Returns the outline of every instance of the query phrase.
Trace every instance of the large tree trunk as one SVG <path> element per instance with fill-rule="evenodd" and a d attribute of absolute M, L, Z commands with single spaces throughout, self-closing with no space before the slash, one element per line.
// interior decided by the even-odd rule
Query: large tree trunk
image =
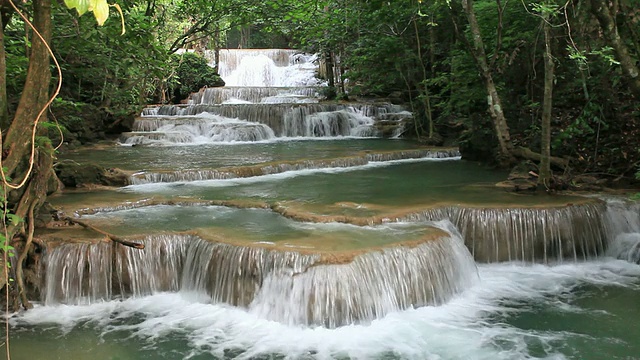
<path fill-rule="evenodd" d="M 33 36 L 27 75 L 21 98 L 10 126 L 3 141 L 3 166 L 7 167 L 6 173 L 16 180 L 21 180 L 24 176 L 20 173 L 25 164 L 25 159 L 28 159 L 31 149 L 31 140 L 33 128 L 36 124 L 38 114 L 49 99 L 49 85 L 51 77 L 50 66 L 50 58 L 47 44 L 43 43 L 38 36 Z M 47 42 L 50 43 L 52 33 L 51 0 L 33 0 L 33 25 Z"/>
<path fill-rule="evenodd" d="M 615 14 L 612 14 L 605 0 L 591 0 L 591 10 L 597 19 L 603 32 L 604 37 L 609 46 L 613 48 L 616 54 L 616 58 L 619 62 L 631 90 L 639 101 L 640 99 L 640 70 L 631 56 L 629 49 L 619 34 L 617 26 L 614 20 Z"/>
<path fill-rule="evenodd" d="M 43 108 L 49 102 L 49 86 L 51 78 L 49 50 L 47 44 L 50 43 L 52 33 L 51 0 L 32 0 L 33 14 L 32 24 L 45 41 L 35 34 L 31 39 L 31 45 L 28 70 L 24 88 L 17 108 L 2 143 L 2 165 L 6 168 L 5 174 L 11 178 L 14 183 L 23 183 L 21 187 L 12 190 L 7 198 L 9 202 L 9 211 L 25 220 L 28 230 L 25 234 L 21 225 L 9 225 L 5 230 L 11 240 L 26 240 L 31 239 L 33 234 L 33 214 L 37 212 L 47 196 L 49 180 L 53 173 L 53 150 L 47 142 L 33 148 L 34 153 L 32 155 L 32 134 L 38 122 L 45 119 Z M 24 284 L 20 270 L 17 281 L 21 292 L 24 292 Z M 29 249 L 28 243 L 20 255 L 20 259 L 24 260 Z M 30 160 L 34 162 L 33 171 L 29 171 Z M 28 302 L 24 296 L 23 305 L 28 308 Z M 23 267 L 18 266 L 19 270 Z"/>
<path fill-rule="evenodd" d="M 550 162 L 551 154 L 550 147 L 551 139 L 551 126 L 552 104 L 554 81 L 554 63 L 551 48 L 551 32 L 548 14 L 543 17 L 542 24 L 543 28 L 545 45 L 544 62 L 545 75 L 544 78 L 544 95 L 542 111 L 541 138 L 541 158 L 539 168 L 538 189 L 548 189 L 551 176 Z"/>
<path fill-rule="evenodd" d="M 473 41 L 469 44 L 471 53 L 474 58 L 484 82 L 487 93 L 488 110 L 493 122 L 494 128 L 499 144 L 499 161 L 505 165 L 513 162 L 513 146 L 511 142 L 509 129 L 498 92 L 494 82 L 491 69 L 488 63 L 480 30 L 473 6 L 473 0 L 461 0 L 462 7 L 467 18 Z"/>

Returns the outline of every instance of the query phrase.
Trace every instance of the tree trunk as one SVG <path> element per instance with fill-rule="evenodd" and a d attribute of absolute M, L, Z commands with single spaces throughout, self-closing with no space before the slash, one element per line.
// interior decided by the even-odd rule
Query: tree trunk
<path fill-rule="evenodd" d="M 324 50 L 324 60 L 326 78 L 328 82 L 328 86 L 329 92 L 327 98 L 330 99 L 334 99 L 336 96 L 335 82 L 334 65 L 333 59 L 332 52 L 328 50 Z"/>
<path fill-rule="evenodd" d="M 47 45 L 37 36 L 33 36 L 30 55 L 28 70 L 24 88 L 15 115 L 3 141 L 3 165 L 8 169 L 4 172 L 10 176 L 16 181 L 23 179 L 23 174 L 19 174 L 21 165 L 28 159 L 31 148 L 31 138 L 33 129 L 36 124 L 37 117 L 43 107 L 49 99 L 49 85 L 51 77 L 50 66 L 50 58 Z M 40 33 L 47 43 L 50 43 L 52 31 L 51 14 L 51 0 L 33 0 L 33 25 Z"/>
<path fill-rule="evenodd" d="M 486 53 L 484 49 L 484 45 L 475 13 L 472 0 L 461 0 L 462 6 L 468 21 L 473 41 L 469 44 L 471 53 L 474 58 L 479 69 L 484 82 L 487 93 L 488 110 L 493 122 L 494 128 L 499 144 L 499 161 L 506 166 L 514 161 L 513 154 L 513 146 L 511 142 L 509 128 L 503 110 L 500 97 L 497 90 L 492 76 L 492 72 L 488 64 Z"/>
<path fill-rule="evenodd" d="M 215 72 L 219 74 L 220 52 L 220 30 L 218 26 L 216 26 L 214 34 L 214 68 Z"/>
<path fill-rule="evenodd" d="M 50 43 L 52 33 L 51 0 L 32 0 L 33 14 L 32 24 L 45 41 L 35 34 L 31 39 L 31 46 L 29 58 L 29 66 L 25 83 L 19 103 L 2 143 L 2 165 L 6 168 L 5 175 L 11 177 L 13 181 L 19 183 L 25 180 L 24 186 L 13 190 L 9 197 L 9 210 L 14 214 L 26 220 L 26 224 L 8 226 L 5 230 L 8 235 L 8 239 L 14 239 L 15 235 L 22 232 L 22 226 L 26 225 L 30 232 L 21 238 L 28 239 L 32 236 L 34 218 L 30 214 L 37 213 L 48 192 L 48 181 L 53 174 L 53 150 L 47 142 L 34 148 L 37 153 L 32 154 L 32 134 L 39 121 L 44 120 L 45 116 L 38 118 L 49 99 L 49 84 L 51 79 L 49 50 L 47 44 Z M 24 283 L 20 273 L 20 277 L 17 281 L 24 291 Z M 34 161 L 33 171 L 29 172 L 29 161 Z M 28 307 L 28 302 L 24 296 L 24 306 Z M 22 254 L 21 258 L 25 258 L 26 254 Z M 23 251 L 28 251 L 27 245 Z"/>
<path fill-rule="evenodd" d="M 413 21 L 416 40 L 417 51 L 418 61 L 422 71 L 422 78 L 421 82 L 422 88 L 422 94 L 421 96 L 428 124 L 428 138 L 433 140 L 434 136 L 434 127 L 433 112 L 431 106 L 430 93 L 428 85 L 428 77 L 426 67 L 424 63 L 422 54 L 420 37 L 416 20 L 414 17 Z"/>
<path fill-rule="evenodd" d="M 541 156 L 539 168 L 538 189 L 548 189 L 551 178 L 550 160 L 551 156 L 550 148 L 551 136 L 551 126 L 552 104 L 554 81 L 554 63 L 551 48 L 551 27 L 549 23 L 549 15 L 545 14 L 542 21 L 545 45 L 544 62 L 545 75 L 544 78 L 544 95 L 542 111 L 541 138 Z"/>
<path fill-rule="evenodd" d="M 640 70 L 631 56 L 629 49 L 625 43 L 620 37 L 617 26 L 614 20 L 615 14 L 611 13 L 606 1 L 602 0 L 591 0 L 591 10 L 596 17 L 602 30 L 606 41 L 614 50 L 616 54 L 616 58 L 619 62 L 631 90 L 637 99 L 640 100 Z"/>
<path fill-rule="evenodd" d="M 4 22 L 3 16 L 0 16 L 0 129 L 2 132 L 9 127 L 8 108 L 7 90 L 6 85 L 7 81 L 6 74 L 6 58 L 4 40 Z"/>

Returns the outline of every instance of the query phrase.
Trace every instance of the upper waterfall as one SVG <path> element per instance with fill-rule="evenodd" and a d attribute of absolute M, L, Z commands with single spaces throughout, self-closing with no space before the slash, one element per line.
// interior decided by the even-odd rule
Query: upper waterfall
<path fill-rule="evenodd" d="M 316 55 L 305 54 L 299 51 L 290 49 L 222 49 L 219 53 L 219 73 L 228 86 L 259 87 L 292 87 L 319 86 L 323 84 L 315 75 L 318 67 Z M 211 53 L 207 56 L 211 59 Z"/>

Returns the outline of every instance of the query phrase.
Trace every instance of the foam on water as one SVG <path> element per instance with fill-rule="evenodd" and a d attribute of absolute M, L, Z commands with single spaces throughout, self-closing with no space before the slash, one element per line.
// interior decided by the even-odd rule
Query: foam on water
<path fill-rule="evenodd" d="M 99 303 L 83 306 L 38 306 L 33 310 L 13 316 L 11 322 L 14 326 L 37 325 L 52 325 L 64 332 L 76 327 L 91 324 L 104 334 L 118 334 L 123 341 L 142 341 L 145 347 L 153 349 L 163 338 L 185 336 L 188 340 L 188 349 L 177 349 L 176 358 L 185 358 L 205 354 L 223 358 L 228 351 L 235 351 L 238 359 L 250 359 L 280 354 L 285 359 L 524 359 L 536 358 L 555 359 L 574 358 L 560 352 L 564 342 L 589 335 L 561 330 L 533 330 L 509 325 L 504 319 L 530 310 L 534 306 L 549 308 L 562 314 L 569 312 L 596 312 L 599 317 L 612 316 L 598 309 L 584 309 L 572 303 L 578 296 L 575 289 L 587 285 L 616 287 L 640 292 L 640 266 L 623 261 L 606 258 L 598 261 L 553 266 L 506 263 L 479 266 L 480 282 L 442 306 L 430 306 L 391 313 L 367 325 L 353 325 L 332 329 L 320 327 L 291 326 L 263 319 L 237 308 L 204 302 L 198 294 L 180 293 L 160 293 L 140 298 Z M 579 358 L 579 349 L 569 349 Z M 534 343 L 541 349 L 533 351 Z"/>
<path fill-rule="evenodd" d="M 122 143 L 126 145 L 147 145 L 202 144 L 223 142 L 258 142 L 273 139 L 275 135 L 272 129 L 265 125 L 207 113 L 203 113 L 196 117 L 192 116 L 190 121 L 185 121 L 176 123 L 167 121 L 162 125 L 150 131 L 144 128 L 140 131 L 123 135 Z"/>

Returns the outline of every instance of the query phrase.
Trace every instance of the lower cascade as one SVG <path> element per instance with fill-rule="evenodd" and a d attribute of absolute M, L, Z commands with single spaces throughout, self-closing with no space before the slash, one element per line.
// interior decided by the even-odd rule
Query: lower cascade
<path fill-rule="evenodd" d="M 243 308 L 259 317 L 291 325 L 318 325 L 332 328 L 350 324 L 368 322 L 382 317 L 391 312 L 419 306 L 442 304 L 475 282 L 478 276 L 474 261 L 458 233 L 445 221 L 437 226 L 445 227 L 446 233 L 439 238 L 352 253 L 309 253 L 253 246 L 240 246 L 207 241 L 195 235 L 162 235 L 148 236 L 144 239 L 145 251 L 120 247 L 105 243 L 91 244 L 66 244 L 53 248 L 45 258 L 46 276 L 42 297 L 45 304 L 80 304 L 93 303 L 121 297 L 138 297 L 160 292 L 180 292 L 204 294 L 214 303 L 224 303 Z"/>

